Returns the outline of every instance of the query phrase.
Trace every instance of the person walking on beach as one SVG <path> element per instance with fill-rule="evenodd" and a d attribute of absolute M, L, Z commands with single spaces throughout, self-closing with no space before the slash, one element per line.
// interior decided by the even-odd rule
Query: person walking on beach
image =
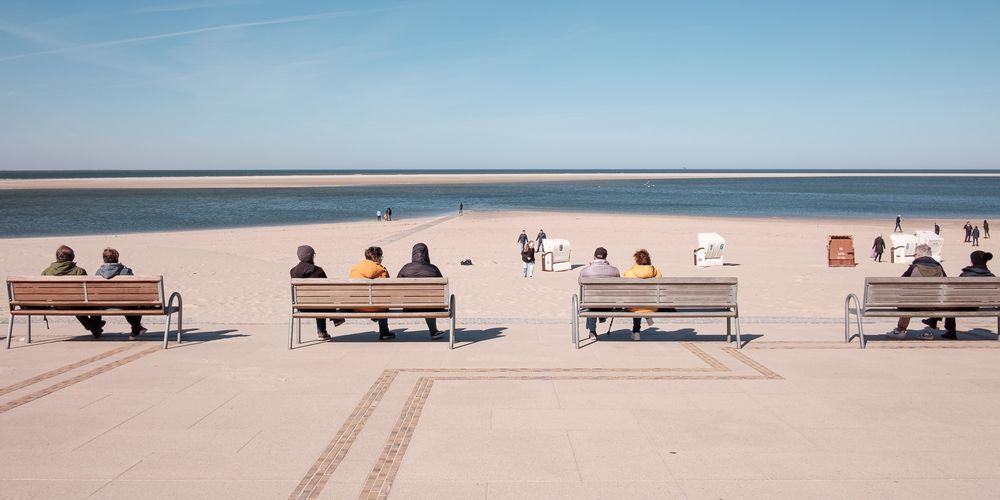
<path fill-rule="evenodd" d="M 607 250 L 602 247 L 597 247 L 594 253 L 594 260 L 582 268 L 580 272 L 580 278 L 615 278 L 620 277 L 620 273 L 618 269 L 610 264 L 607 260 Z M 596 326 L 599 318 L 589 317 L 586 320 L 586 327 L 591 338 L 597 340 Z M 607 318 L 600 318 L 600 322 L 604 322 Z"/>
<path fill-rule="evenodd" d="M 543 229 L 540 229 L 536 237 L 535 247 L 539 251 L 544 251 L 543 246 L 543 240 L 548 238 Z"/>
<path fill-rule="evenodd" d="M 992 253 L 977 250 L 972 252 L 970 256 L 971 266 L 964 267 L 959 277 L 995 277 L 993 273 L 988 269 L 987 264 L 993 257 Z M 955 318 L 945 318 L 945 326 L 946 332 L 940 336 L 944 339 L 957 339 L 957 327 Z M 937 329 L 937 325 L 941 318 L 931 318 L 921 321 L 933 329 Z M 971 308 L 957 308 L 954 310 L 974 310 L 978 308 L 973 307 Z"/>
<path fill-rule="evenodd" d="M 417 243 L 412 247 L 411 256 L 411 262 L 403 266 L 397 274 L 397 278 L 441 278 L 443 276 L 439 268 L 431 263 L 429 257 L 429 253 L 427 245 L 423 243 Z M 431 340 L 440 338 L 445 333 L 437 329 L 436 318 L 424 318 L 430 333 Z"/>
<path fill-rule="evenodd" d="M 915 247 L 914 256 L 914 260 L 908 268 L 902 275 L 902 277 L 912 277 L 916 278 L 923 277 L 945 277 L 947 276 L 941 264 L 931 257 L 932 251 L 931 246 L 924 244 L 920 244 Z M 907 337 L 907 328 L 911 318 L 903 316 L 898 319 L 897 327 L 886 334 L 887 338 L 899 340 L 905 340 Z M 924 340 L 934 340 L 933 332 L 929 330 L 924 330 L 917 338 Z M 954 331 L 954 318 L 946 319 L 946 328 L 950 331 Z"/>
<path fill-rule="evenodd" d="M 460 216 L 463 215 L 464 207 L 464 203 L 460 202 L 459 209 L 459 214 Z"/>
<path fill-rule="evenodd" d="M 382 214 L 381 210 L 377 210 L 376 213 L 377 221 L 382 221 Z"/>
<path fill-rule="evenodd" d="M 897 214 L 895 221 L 894 233 L 895 232 L 902 232 L 901 223 L 901 214 Z"/>
<path fill-rule="evenodd" d="M 523 252 L 528 241 L 528 238 L 525 230 L 522 230 L 517 240 L 517 241 L 519 245 L 519 252 Z"/>
<path fill-rule="evenodd" d="M 978 225 L 977 227 L 976 225 L 972 231 L 972 246 L 979 246 L 979 242 L 980 232 Z"/>
<path fill-rule="evenodd" d="M 61 245 L 56 252 L 56 261 L 50 264 L 41 274 L 44 276 L 86 276 L 87 272 L 82 268 L 76 265 L 75 260 L 75 253 L 73 249 L 65 245 Z M 103 326 L 107 323 L 99 316 L 76 316 L 77 319 L 86 330 L 90 331 L 94 338 L 100 338 L 103 332 Z"/>
<path fill-rule="evenodd" d="M 989 229 L 989 225 L 987 220 L 984 220 L 983 223 L 984 238 L 989 239 L 990 237 Z"/>
<path fill-rule="evenodd" d="M 533 271 L 535 259 L 535 251 L 532 242 L 527 242 L 521 253 L 523 277 L 528 278 L 533 276 Z"/>
<path fill-rule="evenodd" d="M 935 221 L 934 226 L 934 232 L 936 235 L 940 235 L 940 227 Z"/>
<path fill-rule="evenodd" d="M 648 279 L 649 278 L 658 278 L 662 277 L 661 272 L 652 265 L 650 256 L 647 250 L 641 249 L 635 252 L 633 256 L 635 265 L 624 273 L 623 277 L 628 278 Z M 642 318 L 633 318 L 633 322 L 631 338 L 634 342 L 641 340 L 640 335 L 641 324 Z M 656 309 L 644 308 L 631 308 L 630 312 L 643 313 L 656 312 Z M 652 323 L 651 319 L 647 318 L 648 323 Z"/>
<path fill-rule="evenodd" d="M 965 234 L 965 238 L 964 242 L 971 242 L 972 229 L 972 225 L 968 220 L 965 226 L 964 225 Z"/>
<path fill-rule="evenodd" d="M 881 262 L 882 255 L 886 246 L 881 234 L 875 238 L 872 249 L 874 254 L 873 260 L 877 262 Z"/>
<path fill-rule="evenodd" d="M 387 221 L 391 221 L 392 219 L 392 211 L 391 207 L 390 207 L 385 210 L 385 220 Z"/>
<path fill-rule="evenodd" d="M 364 259 L 350 269 L 349 274 L 349 278 L 375 279 L 388 278 L 390 277 L 388 270 L 381 265 L 383 258 L 383 252 L 381 248 L 376 246 L 372 246 L 367 248 L 364 253 Z M 395 334 L 389 330 L 387 319 L 372 319 L 378 323 L 379 335 L 379 340 L 386 340 L 395 338 Z"/>
<path fill-rule="evenodd" d="M 103 263 L 95 273 L 95 275 L 107 279 L 111 279 L 117 276 L 133 276 L 133 271 L 119 262 L 120 253 L 115 249 L 111 248 L 105 248 L 102 254 Z M 131 325 L 131 331 L 129 336 L 130 340 L 134 340 L 147 331 L 141 323 L 141 315 L 127 315 L 123 317 Z"/>
<path fill-rule="evenodd" d="M 315 251 L 310 245 L 300 245 L 296 251 L 296 255 L 299 261 L 297 265 L 290 269 L 290 277 L 294 279 L 307 279 L 311 278 L 322 279 L 327 278 L 325 271 L 321 267 L 314 265 Z M 330 340 L 331 336 L 327 332 L 327 320 L 324 318 L 316 318 L 317 336 L 319 340 Z M 332 321 L 335 327 L 344 323 L 345 319 L 335 318 Z"/>

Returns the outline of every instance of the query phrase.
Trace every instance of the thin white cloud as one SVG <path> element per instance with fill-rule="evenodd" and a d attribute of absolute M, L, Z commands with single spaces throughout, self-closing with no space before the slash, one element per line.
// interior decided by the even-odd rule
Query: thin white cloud
<path fill-rule="evenodd" d="M 131 11 L 133 13 L 162 13 L 177 12 L 208 9 L 244 5 L 251 3 L 260 3 L 258 2 L 251 2 L 236 0 L 225 0 L 223 1 L 197 2 L 162 5 L 138 8 Z"/>
<path fill-rule="evenodd" d="M 182 37 L 206 33 L 253 27 L 298 23 L 379 13 L 389 11 L 396 10 L 401 7 L 362 10 L 332 11 L 306 15 L 284 17 L 258 21 L 212 26 L 203 28 L 135 37 L 101 42 L 97 42 L 19 54 L 10 56 L 0 57 L 1 62 L 89 49 L 103 48 L 142 43 L 159 40 Z M 0 27 L 9 32 L 14 32 L 14 27 L 9 25 Z"/>

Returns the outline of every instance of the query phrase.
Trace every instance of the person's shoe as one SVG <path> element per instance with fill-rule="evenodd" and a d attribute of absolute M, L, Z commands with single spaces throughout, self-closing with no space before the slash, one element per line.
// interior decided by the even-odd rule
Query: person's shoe
<path fill-rule="evenodd" d="M 438 330 L 434 332 L 431 332 L 430 336 L 432 340 L 442 338 L 443 335 L 445 335 L 445 332 L 441 330 Z"/>
<path fill-rule="evenodd" d="M 631 340 L 635 341 L 639 341 L 641 340 L 640 333 L 638 332 L 632 332 L 631 335 Z"/>
<path fill-rule="evenodd" d="M 385 340 L 394 339 L 396 335 L 394 333 L 390 332 L 388 333 L 379 335 L 379 340 Z"/>
<path fill-rule="evenodd" d="M 588 339 L 594 339 L 595 341 L 598 340 L 598 334 L 597 336 L 596 330 L 590 330 L 589 333 Z"/>
<path fill-rule="evenodd" d="M 921 340 L 934 340 L 935 338 L 933 331 L 929 329 L 924 329 L 918 336 L 917 338 Z"/>
<path fill-rule="evenodd" d="M 96 339 L 101 337 L 103 332 L 102 329 L 98 328 L 94 328 L 90 330 L 90 331 L 94 339 L 95 338 Z"/>
<path fill-rule="evenodd" d="M 921 322 L 931 328 L 936 329 L 937 327 L 937 322 L 930 319 L 922 319 Z"/>
<path fill-rule="evenodd" d="M 598 318 L 598 322 L 601 323 L 605 323 L 607 320 L 607 318 Z"/>
<path fill-rule="evenodd" d="M 901 340 L 905 340 L 907 337 L 906 331 L 901 331 L 897 329 L 894 329 L 887 333 L 886 332 L 886 337 L 892 339 Z"/>
<path fill-rule="evenodd" d="M 147 328 L 141 327 L 139 329 L 131 332 L 129 336 L 130 341 L 131 340 L 136 340 L 138 337 L 147 332 Z"/>
<path fill-rule="evenodd" d="M 941 335 L 941 339 L 957 340 L 957 333 L 955 332 L 947 332 Z"/>
<path fill-rule="evenodd" d="M 317 337 L 318 339 L 323 341 L 330 340 L 331 336 L 326 332 L 317 332 Z"/>
<path fill-rule="evenodd" d="M 337 327 L 345 323 L 347 321 L 344 319 L 337 318 L 332 320 L 334 327 Z"/>

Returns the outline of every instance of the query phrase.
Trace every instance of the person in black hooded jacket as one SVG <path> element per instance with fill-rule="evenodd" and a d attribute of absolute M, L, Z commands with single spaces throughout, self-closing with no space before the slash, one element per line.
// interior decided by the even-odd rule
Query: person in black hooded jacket
<path fill-rule="evenodd" d="M 291 278 L 327 278 L 327 276 L 322 268 L 314 264 L 315 250 L 310 246 L 306 245 L 298 246 L 297 253 L 299 263 L 289 271 Z M 316 318 L 317 330 L 317 337 L 321 340 L 328 340 L 331 338 L 327 331 L 326 318 Z M 344 319 L 335 318 L 333 321 L 335 327 L 345 322 Z"/>
<path fill-rule="evenodd" d="M 971 253 L 970 258 L 972 265 L 963 268 L 960 277 L 996 277 L 986 265 L 993 257 L 992 253 L 977 250 Z M 954 318 L 946 318 L 945 323 L 947 332 L 941 336 L 947 339 L 957 339 L 957 329 Z M 923 321 L 923 322 L 932 328 L 936 328 L 940 318 L 931 318 Z M 977 308 L 955 308 L 955 310 L 974 310 Z"/>
<path fill-rule="evenodd" d="M 438 267 L 430 263 L 428 246 L 423 243 L 418 243 L 413 246 L 411 254 L 411 262 L 403 266 L 397 274 L 397 278 L 439 278 L 443 276 Z M 435 318 L 425 318 L 432 339 L 439 338 L 445 333 L 437 329 Z"/>

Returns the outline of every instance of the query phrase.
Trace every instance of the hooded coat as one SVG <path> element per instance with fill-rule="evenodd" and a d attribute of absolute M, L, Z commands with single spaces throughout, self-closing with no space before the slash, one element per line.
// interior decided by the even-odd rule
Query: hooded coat
<path fill-rule="evenodd" d="M 996 277 L 986 266 L 969 266 L 964 268 L 963 267 L 960 277 Z"/>
<path fill-rule="evenodd" d="M 640 265 L 636 264 L 624 273 L 623 277 L 628 278 L 637 278 L 641 279 L 656 278 L 663 277 L 659 270 L 652 265 Z M 656 309 L 646 308 L 633 308 L 629 311 L 638 313 L 651 312 L 656 312 Z"/>
<path fill-rule="evenodd" d="M 941 264 L 931 257 L 924 256 L 916 258 L 908 268 L 902 275 L 902 277 L 945 277 L 947 276 Z"/>
<path fill-rule="evenodd" d="M 349 274 L 349 278 L 362 278 L 366 279 L 389 278 L 390 276 L 386 268 L 376 262 L 365 259 L 361 261 L 350 269 Z"/>
<path fill-rule="evenodd" d="M 290 270 L 290 274 L 291 278 L 327 278 L 327 276 L 322 268 L 314 264 L 315 251 L 311 246 L 303 245 L 297 249 L 297 256 L 300 262 Z"/>
<path fill-rule="evenodd" d="M 103 278 L 110 279 L 116 276 L 134 276 L 133 271 L 129 268 L 120 263 L 104 263 L 95 273 L 95 275 Z"/>
<path fill-rule="evenodd" d="M 430 263 L 428 247 L 422 243 L 418 243 L 413 246 L 411 256 L 411 262 L 403 266 L 399 271 L 397 275 L 398 278 L 429 278 L 444 277 L 439 269 L 440 268 Z"/>
<path fill-rule="evenodd" d="M 82 268 L 77 266 L 75 262 L 69 261 L 65 262 L 53 262 L 49 267 L 42 271 L 42 276 L 84 276 L 88 273 Z"/>

